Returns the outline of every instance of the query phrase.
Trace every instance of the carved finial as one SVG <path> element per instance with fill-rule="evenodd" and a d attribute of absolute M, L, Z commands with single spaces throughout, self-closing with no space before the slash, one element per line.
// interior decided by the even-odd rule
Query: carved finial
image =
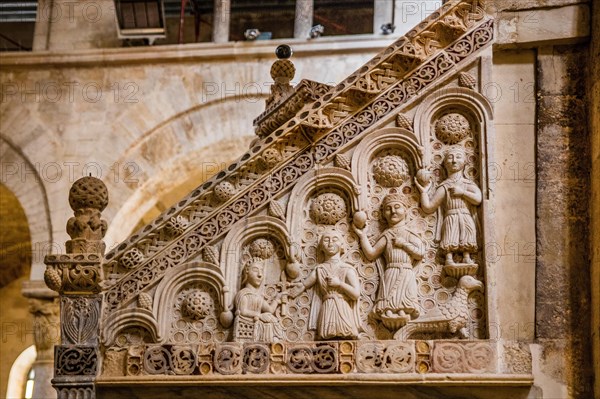
<path fill-rule="evenodd" d="M 206 247 L 205 247 L 202 254 L 203 256 L 203 260 L 207 262 L 212 264 L 219 265 L 219 253 L 217 249 L 213 246 L 208 246 Z"/>
<path fill-rule="evenodd" d="M 66 244 L 67 253 L 98 253 L 103 254 L 105 249 L 105 244 L 101 241 L 105 234 L 107 229 L 107 222 L 101 219 L 101 212 L 105 209 L 108 204 L 108 191 L 106 186 L 100 179 L 90 176 L 86 176 L 76 181 L 72 186 L 69 193 L 69 203 L 74 212 L 74 217 L 71 217 L 67 223 L 66 229 L 71 239 Z"/>
<path fill-rule="evenodd" d="M 475 86 L 477 82 L 475 78 L 471 74 L 464 72 L 463 72 L 459 74 L 459 84 L 461 87 L 465 87 L 469 88 L 474 89 Z"/>
<path fill-rule="evenodd" d="M 413 123 L 407 116 L 402 113 L 399 113 L 396 118 L 396 126 L 400 128 L 406 129 L 410 131 L 413 131 Z"/>
<path fill-rule="evenodd" d="M 285 211 L 283 207 L 280 203 L 275 200 L 272 200 L 269 205 L 268 211 L 268 215 L 276 217 L 282 220 L 285 220 Z"/>
<path fill-rule="evenodd" d="M 276 50 L 275 53 L 279 59 L 273 63 L 270 72 L 270 74 L 275 83 L 271 87 L 271 94 L 266 101 L 266 106 L 268 107 L 283 100 L 293 92 L 293 87 L 290 85 L 290 81 L 295 77 L 295 66 L 289 59 L 293 53 L 291 47 L 287 45 L 279 45 Z"/>
<path fill-rule="evenodd" d="M 334 159 L 334 163 L 336 167 L 339 167 L 350 171 L 351 165 L 349 158 L 346 155 L 342 154 L 337 154 Z"/>

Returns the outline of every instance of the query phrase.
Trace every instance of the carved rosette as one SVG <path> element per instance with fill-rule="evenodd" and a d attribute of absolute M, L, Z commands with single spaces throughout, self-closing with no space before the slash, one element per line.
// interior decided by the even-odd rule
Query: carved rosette
<path fill-rule="evenodd" d="M 193 320 L 201 320 L 213 312 L 214 306 L 213 300 L 209 294 L 196 289 L 189 292 L 183 300 L 181 307 L 182 316 L 187 317 Z"/>
<path fill-rule="evenodd" d="M 220 202 L 225 202 L 229 199 L 235 195 L 236 191 L 235 187 L 232 183 L 225 181 L 221 181 L 213 190 L 213 194 L 216 200 Z"/>
<path fill-rule="evenodd" d="M 177 236 L 182 234 L 186 230 L 189 225 L 189 221 L 185 217 L 178 215 L 170 218 L 165 227 L 168 233 L 173 236 Z"/>
<path fill-rule="evenodd" d="M 144 255 L 139 249 L 134 247 L 127 251 L 120 260 L 121 266 L 128 270 L 131 270 L 135 268 L 139 265 L 144 261 Z"/>
<path fill-rule="evenodd" d="M 439 118 L 435 124 L 435 134 L 439 140 L 448 145 L 456 144 L 469 137 L 472 133 L 470 124 L 466 117 L 459 113 L 449 113 Z"/>
<path fill-rule="evenodd" d="M 275 252 L 275 248 L 272 241 L 266 238 L 258 238 L 251 243 L 249 247 L 249 252 L 251 256 L 255 258 L 268 259 L 272 257 Z"/>
<path fill-rule="evenodd" d="M 333 193 L 325 193 L 317 196 L 312 202 L 310 208 L 310 215 L 314 222 L 318 224 L 333 225 L 347 216 L 347 209 L 345 201 L 340 195 Z"/>
<path fill-rule="evenodd" d="M 385 187 L 399 187 L 406 181 L 410 179 L 409 172 L 409 168 L 407 162 L 399 156 L 395 155 L 386 155 L 386 156 L 376 159 L 373 165 L 373 176 L 376 182 Z"/>
<path fill-rule="evenodd" d="M 275 148 L 271 147 L 264 150 L 262 154 L 260 161 L 263 167 L 267 169 L 271 169 L 277 165 L 281 162 L 283 158 L 279 150 Z"/>

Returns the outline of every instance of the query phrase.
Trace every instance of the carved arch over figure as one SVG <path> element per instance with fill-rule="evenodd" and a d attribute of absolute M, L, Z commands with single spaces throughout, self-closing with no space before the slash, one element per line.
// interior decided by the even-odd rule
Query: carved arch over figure
<path fill-rule="evenodd" d="M 133 312 L 129 309 L 124 309 L 116 311 L 108 316 L 101 332 L 101 340 L 104 345 L 109 346 L 114 345 L 116 339 L 120 332 L 128 328 L 142 328 L 149 332 L 151 337 L 155 342 L 159 342 L 161 338 L 156 320 L 153 314 L 150 310 L 137 308 L 135 312 Z"/>
<path fill-rule="evenodd" d="M 377 131 L 364 138 L 356 148 L 352 158 L 351 170 L 360 187 L 366 187 L 368 183 L 368 170 L 371 159 L 379 151 L 390 148 L 394 148 L 402 150 L 405 154 L 410 156 L 409 160 L 415 169 L 412 173 L 422 167 L 423 147 L 414 133 L 406 129 L 400 128 L 385 128 Z"/>
<path fill-rule="evenodd" d="M 417 108 L 414 120 L 414 125 L 420 137 L 421 142 L 424 148 L 423 165 L 427 166 L 431 163 L 430 154 L 431 156 L 430 138 L 433 134 L 433 121 L 447 111 L 455 110 L 460 112 L 474 124 L 473 129 L 479 142 L 480 154 L 480 163 L 482 191 L 486 193 L 488 184 L 486 164 L 489 160 L 489 154 L 488 143 L 493 132 L 493 117 L 492 106 L 484 96 L 474 90 L 465 88 L 453 88 L 425 98 L 424 102 Z"/>
<path fill-rule="evenodd" d="M 255 238 L 267 236 L 277 240 L 284 250 L 285 257 L 288 262 L 291 261 L 291 240 L 285 223 L 274 217 L 261 215 L 243 220 L 239 223 L 244 224 L 243 228 L 232 228 L 229 234 L 225 237 L 221 250 L 222 267 L 226 283 L 231 293 L 237 290 L 237 283 L 240 271 L 240 257 L 243 243 Z M 230 305 L 234 297 L 227 297 L 226 304 Z"/>
<path fill-rule="evenodd" d="M 419 134 L 424 147 L 424 156 L 423 163 L 425 167 L 432 163 L 431 155 L 432 151 L 430 138 L 434 135 L 434 121 L 448 111 L 456 111 L 462 114 L 472 123 L 473 135 L 477 137 L 479 153 L 478 157 L 480 174 L 478 180 L 484 200 L 481 204 L 481 227 L 479 240 L 483 243 L 481 250 L 483 259 L 487 259 L 488 243 L 495 242 L 494 230 L 490 228 L 493 216 L 488 208 L 488 202 L 484 199 L 489 199 L 490 190 L 494 183 L 489 181 L 488 167 L 493 161 L 492 156 L 493 152 L 491 146 L 494 141 L 494 134 L 493 111 L 492 106 L 486 97 L 473 89 L 459 87 L 444 90 L 425 98 L 416 111 L 414 119 L 414 125 Z M 493 310 L 496 305 L 496 293 L 489 283 L 493 280 L 494 270 L 489 262 L 485 262 L 484 273 L 484 280 L 487 306 L 488 328 L 495 323 L 496 314 Z"/>
<path fill-rule="evenodd" d="M 178 292 L 186 285 L 197 282 L 206 283 L 214 289 L 219 297 L 221 316 L 228 311 L 226 298 L 228 291 L 222 273 L 218 266 L 206 262 L 198 261 L 192 261 L 178 266 L 167 272 L 159 285 L 158 285 L 154 296 L 152 312 L 158 324 L 161 339 L 167 337 L 170 324 L 171 311 Z"/>
<path fill-rule="evenodd" d="M 367 202 L 366 194 L 357 183 L 351 173 L 344 169 L 336 167 L 325 167 L 311 170 L 298 180 L 291 193 L 287 208 L 286 218 L 288 229 L 294 235 L 302 229 L 303 214 L 297 210 L 304 208 L 309 198 L 317 191 L 321 190 L 326 187 L 335 190 L 339 190 L 345 193 L 349 199 L 351 208 L 349 213 L 350 215 L 366 206 Z"/>

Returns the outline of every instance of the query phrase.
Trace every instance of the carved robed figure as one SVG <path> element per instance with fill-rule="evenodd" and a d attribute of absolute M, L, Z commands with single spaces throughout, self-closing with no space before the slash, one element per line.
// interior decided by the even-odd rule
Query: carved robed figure
<path fill-rule="evenodd" d="M 263 292 L 264 260 L 259 258 L 253 258 L 245 264 L 242 273 L 242 284 L 243 288 L 236 294 L 235 299 L 236 315 L 234 329 L 234 336 L 236 340 L 243 341 L 251 341 L 270 342 L 277 341 L 283 338 L 283 330 L 277 318 L 274 314 L 278 305 L 281 303 L 279 295 L 273 303 L 269 303 L 265 298 Z"/>
<path fill-rule="evenodd" d="M 405 225 L 406 209 L 400 194 L 390 194 L 385 197 L 382 204 L 383 214 L 389 226 L 372 246 L 365 230 L 354 223 L 353 227 L 360 240 L 360 244 L 367 259 L 374 260 L 383 255 L 386 261 L 385 270 L 381 280 L 377 299 L 374 309 L 375 316 L 381 319 L 386 327 L 395 330 L 399 328 L 409 320 L 419 317 L 419 310 L 416 279 L 413 269 L 413 261 L 422 259 L 424 252 L 423 244 L 417 236 L 406 229 Z"/>
<path fill-rule="evenodd" d="M 344 263 L 341 257 L 344 251 L 343 238 L 338 231 L 329 230 L 324 233 L 319 242 L 319 250 L 323 253 L 324 259 L 323 263 L 317 265 L 305 280 L 295 285 L 291 291 L 293 297 L 297 296 L 307 288 L 315 287 L 312 299 L 312 305 L 309 322 L 309 328 L 317 330 L 319 339 L 346 338 L 357 338 L 360 330 L 359 298 L 360 294 L 360 284 L 357 272 L 351 265 Z"/>
<path fill-rule="evenodd" d="M 442 212 L 441 219 L 438 219 L 437 237 L 440 242 L 440 247 L 445 253 L 445 259 L 446 265 L 455 265 L 453 254 L 460 251 L 463 255 L 462 264 L 474 264 L 470 253 L 476 253 L 478 248 L 477 239 L 475 206 L 479 205 L 482 200 L 482 194 L 475 182 L 463 176 L 466 155 L 462 146 L 454 145 L 447 149 L 444 160 L 444 166 L 447 172 L 448 176 L 435 190 L 431 196 L 428 193 L 431 186 L 431 181 L 423 182 L 415 178 L 415 183 L 421 194 L 421 207 L 425 213 L 431 213 L 441 208 Z"/>

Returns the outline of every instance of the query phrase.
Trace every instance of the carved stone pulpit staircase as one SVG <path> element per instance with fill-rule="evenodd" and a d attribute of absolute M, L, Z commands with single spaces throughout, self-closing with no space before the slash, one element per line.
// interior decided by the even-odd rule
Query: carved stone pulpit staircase
<path fill-rule="evenodd" d="M 54 384 L 61 397 L 88 398 L 107 395 L 114 386 L 137 389 L 144 385 L 177 386 L 306 385 L 317 386 L 374 384 L 475 385 L 530 385 L 532 381 L 529 350 L 516 343 L 489 338 L 495 296 L 487 281 L 486 244 L 494 239 L 487 168 L 493 135 L 493 109 L 480 92 L 488 78 L 494 32 L 493 20 L 484 13 L 484 3 L 477 0 L 455 0 L 447 3 L 335 87 L 305 80 L 294 88 L 288 87 L 294 68 L 290 60 L 278 60 L 271 71 L 277 85 L 264 113 L 255 120 L 257 137 L 248 152 L 103 257 L 97 237 L 77 231 L 67 254 L 47 256 L 47 285 L 61 293 L 62 344 L 56 347 Z M 88 198 L 74 200 L 75 218 L 85 225 L 103 209 L 103 183 L 89 178 L 74 185 L 78 196 L 87 184 L 94 188 Z"/>

